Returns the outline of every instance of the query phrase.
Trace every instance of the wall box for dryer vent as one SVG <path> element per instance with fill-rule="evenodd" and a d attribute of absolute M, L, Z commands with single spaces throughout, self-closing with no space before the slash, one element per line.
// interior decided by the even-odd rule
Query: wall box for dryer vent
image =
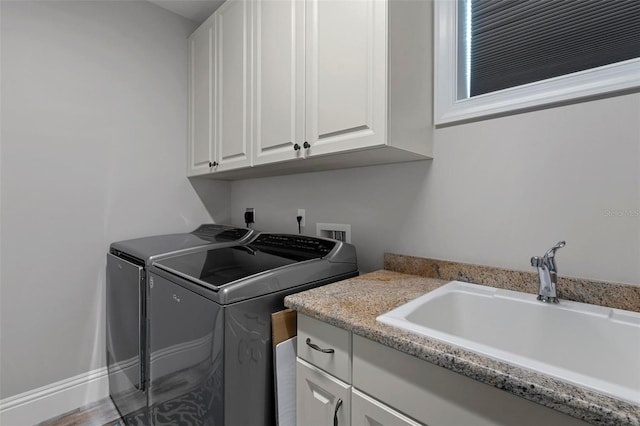
<path fill-rule="evenodd" d="M 351 226 L 347 224 L 340 224 L 320 223 L 316 223 L 316 235 L 320 237 L 335 239 L 341 241 L 348 243 L 351 243 Z"/>

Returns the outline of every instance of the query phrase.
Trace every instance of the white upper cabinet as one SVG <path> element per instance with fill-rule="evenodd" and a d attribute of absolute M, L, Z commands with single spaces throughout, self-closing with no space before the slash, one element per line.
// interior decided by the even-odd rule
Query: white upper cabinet
<path fill-rule="evenodd" d="M 203 26 L 191 36 L 192 50 L 189 175 L 213 172 L 216 177 L 234 179 L 426 159 L 431 158 L 433 126 L 432 113 L 432 2 L 409 0 L 365 0 L 349 1 L 327 0 L 227 0 L 213 15 L 213 46 L 209 51 L 210 63 L 193 55 L 207 55 L 207 48 L 199 46 Z M 203 141 L 208 126 L 213 141 L 207 149 Z M 201 109 L 208 106 L 214 113 L 210 121 Z M 211 75 L 210 80 L 202 79 L 201 72 Z M 208 91 L 203 81 L 213 81 Z"/>
<path fill-rule="evenodd" d="M 189 40 L 190 59 L 189 70 L 189 124 L 188 147 L 188 175 L 192 176 L 211 172 L 210 165 L 214 158 L 213 130 L 213 98 L 212 94 L 213 86 L 213 71 L 211 58 L 213 45 L 213 19 L 210 18 L 192 34 Z"/>
<path fill-rule="evenodd" d="M 250 115 L 249 94 L 250 74 L 249 39 L 250 35 L 249 0 L 228 0 L 214 13 L 216 36 L 216 51 L 214 57 L 216 70 L 215 99 L 216 109 L 215 119 L 216 171 L 221 171 L 251 166 L 250 139 Z"/>
<path fill-rule="evenodd" d="M 190 36 L 189 111 L 188 176 L 193 176 L 249 167 L 251 163 L 250 139 L 250 101 L 249 12 L 249 2 L 245 0 L 228 0 Z"/>
<path fill-rule="evenodd" d="M 254 165 L 258 165 L 301 158 L 304 139 L 304 17 L 305 2 L 297 0 L 281 0 L 277 1 L 256 1 L 252 3 L 253 53 L 253 129 Z"/>
<path fill-rule="evenodd" d="M 307 140 L 310 145 L 308 155 L 328 154 L 343 151 L 384 145 L 386 141 L 386 111 L 387 11 L 387 2 L 378 0 L 366 1 L 342 1 L 308 0 L 306 18 L 307 27 L 306 36 L 306 108 Z"/>

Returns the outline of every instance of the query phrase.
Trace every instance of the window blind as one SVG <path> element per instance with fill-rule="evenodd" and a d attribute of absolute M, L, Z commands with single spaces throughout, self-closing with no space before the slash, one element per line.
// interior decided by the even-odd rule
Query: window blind
<path fill-rule="evenodd" d="M 476 96 L 482 94 L 640 57 L 640 0 L 465 0 L 471 2 L 470 81 L 470 96 Z"/>

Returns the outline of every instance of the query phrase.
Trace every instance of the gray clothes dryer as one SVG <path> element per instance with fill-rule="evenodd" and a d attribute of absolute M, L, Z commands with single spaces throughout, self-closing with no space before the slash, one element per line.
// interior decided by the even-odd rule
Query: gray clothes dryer
<path fill-rule="evenodd" d="M 295 235 L 261 234 L 247 245 L 215 249 L 171 257 L 155 262 L 150 270 L 149 323 L 150 366 L 149 371 L 149 424 L 160 426 L 183 424 L 193 426 L 254 426 L 275 425 L 275 408 L 271 327 L 271 313 L 284 309 L 283 300 L 286 295 L 358 275 L 355 249 L 352 245 L 332 240 Z"/>
<path fill-rule="evenodd" d="M 248 241 L 256 235 L 249 229 L 213 224 L 203 224 L 191 233 L 169 234 L 135 239 L 112 243 L 107 258 L 106 293 L 106 344 L 109 390 L 110 396 L 126 424 L 148 425 L 147 410 L 148 357 L 147 342 L 147 306 L 148 286 L 147 269 L 152 262 L 172 254 L 188 253 L 194 250 L 228 246 Z"/>

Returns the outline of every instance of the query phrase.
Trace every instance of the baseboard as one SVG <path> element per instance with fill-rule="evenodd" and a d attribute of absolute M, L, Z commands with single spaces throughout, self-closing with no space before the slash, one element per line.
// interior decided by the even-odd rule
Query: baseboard
<path fill-rule="evenodd" d="M 7 398 L 0 400 L 0 426 L 31 426 L 73 410 L 87 405 L 109 396 L 109 388 L 107 367 L 98 369 Z M 157 374 L 164 375 L 177 370 L 185 365 L 193 365 L 211 356 L 211 334 L 202 338 L 172 346 L 153 354 L 151 361 Z M 131 364 L 137 369 L 137 358 L 133 358 Z"/>
<path fill-rule="evenodd" d="M 30 426 L 99 400 L 108 397 L 108 382 L 107 367 L 98 369 L 7 398 L 0 400 L 0 425 L 7 426 Z"/>

